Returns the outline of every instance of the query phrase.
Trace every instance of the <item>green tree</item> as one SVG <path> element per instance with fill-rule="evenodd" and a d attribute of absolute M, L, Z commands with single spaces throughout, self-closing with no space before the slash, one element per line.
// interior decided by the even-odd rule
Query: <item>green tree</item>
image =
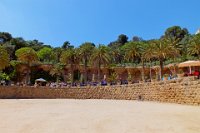
<path fill-rule="evenodd" d="M 73 49 L 67 49 L 67 50 L 62 52 L 60 59 L 60 62 L 65 65 L 69 65 L 70 71 L 70 73 L 71 77 L 70 77 L 72 84 L 74 81 L 73 82 L 74 74 L 74 68 L 78 65 L 79 61 L 78 55 L 77 54 L 77 50 L 72 48 Z"/>
<path fill-rule="evenodd" d="M 170 38 L 179 39 L 180 42 L 185 36 L 187 36 L 189 34 L 188 30 L 185 28 L 182 29 L 180 26 L 174 26 L 167 28 L 165 32 L 165 38 Z"/>
<path fill-rule="evenodd" d="M 122 45 L 123 45 L 128 42 L 128 37 L 126 35 L 122 34 L 118 36 L 118 38 L 117 42 L 121 44 Z"/>
<path fill-rule="evenodd" d="M 190 44 L 188 48 L 190 50 L 188 50 L 190 55 L 197 55 L 200 60 L 200 34 L 197 34 L 197 36 L 196 34 L 190 42 Z"/>
<path fill-rule="evenodd" d="M 81 58 L 84 65 L 84 82 L 88 81 L 87 80 L 87 69 L 89 61 L 90 58 L 95 47 L 95 45 L 93 43 L 88 42 L 84 43 L 80 46 L 79 51 L 80 60 Z"/>
<path fill-rule="evenodd" d="M 55 64 L 54 64 L 49 73 L 51 74 L 49 75 L 56 76 L 56 82 L 58 83 L 61 76 L 62 76 L 63 72 L 63 65 L 59 63 Z"/>
<path fill-rule="evenodd" d="M 6 49 L 9 55 L 10 60 L 16 59 L 15 58 L 15 54 L 14 56 L 15 52 L 15 46 L 10 44 L 10 40 L 9 42 L 4 43 L 3 47 Z"/>
<path fill-rule="evenodd" d="M 123 55 L 124 55 L 122 50 L 119 48 L 110 48 L 110 52 L 109 52 L 111 56 L 111 62 L 115 64 L 121 64 L 123 61 Z"/>
<path fill-rule="evenodd" d="M 45 47 L 41 49 L 37 52 L 37 54 L 40 60 L 46 62 L 50 62 L 52 58 L 52 52 L 53 50 L 52 49 L 48 47 Z"/>
<path fill-rule="evenodd" d="M 147 42 L 143 50 L 143 56 L 144 60 L 150 62 L 150 80 L 152 80 L 152 73 L 151 69 L 152 65 L 152 60 L 156 58 L 156 55 L 154 54 L 155 46 L 151 43 Z"/>
<path fill-rule="evenodd" d="M 12 35 L 10 33 L 6 32 L 0 32 L 0 44 L 2 44 L 11 40 L 12 39 Z"/>
<path fill-rule="evenodd" d="M 22 63 L 27 64 L 27 65 L 29 69 L 27 73 L 27 79 L 26 83 L 29 84 L 30 84 L 30 79 L 31 69 L 32 65 L 38 61 L 38 57 L 37 54 L 34 49 L 33 49 L 29 47 L 23 47 L 25 48 L 21 48 L 16 51 L 15 54 L 17 58 L 17 60 L 21 62 Z"/>
<path fill-rule="evenodd" d="M 27 43 L 26 42 L 23 38 L 19 37 L 15 38 L 13 38 L 8 42 L 7 42 L 4 44 L 6 48 L 9 53 L 10 57 L 12 60 L 16 60 L 15 51 L 23 47 L 27 47 Z"/>
<path fill-rule="evenodd" d="M 94 49 L 93 53 L 91 57 L 91 61 L 94 66 L 97 65 L 98 71 L 98 81 L 100 81 L 100 73 L 101 65 L 105 66 L 104 67 L 109 64 L 110 60 L 109 52 L 109 48 L 103 45 L 99 45 L 99 47 Z"/>
<path fill-rule="evenodd" d="M 140 42 L 137 42 L 139 46 L 139 51 L 137 52 L 141 55 L 139 57 L 141 64 L 142 62 L 142 69 L 141 73 L 142 77 L 142 80 L 145 81 L 145 61 L 146 61 L 144 56 L 145 50 L 148 44 L 144 41 Z"/>
<path fill-rule="evenodd" d="M 135 42 L 140 42 L 144 40 L 142 38 L 137 36 L 133 36 L 132 41 Z"/>
<path fill-rule="evenodd" d="M 124 60 L 130 61 L 134 63 L 136 59 L 140 59 L 140 60 L 142 64 L 142 75 L 141 73 L 143 82 L 144 80 L 144 76 L 145 78 L 144 72 L 144 68 L 145 70 L 144 65 L 143 50 L 144 46 L 145 46 L 143 42 L 129 42 L 125 44 L 122 48 L 124 50 L 125 54 L 124 58 L 126 59 Z"/>
<path fill-rule="evenodd" d="M 118 76 L 117 73 L 113 72 L 112 72 L 109 77 L 108 79 L 111 84 L 116 84 Z"/>
<path fill-rule="evenodd" d="M 23 47 L 27 47 L 28 46 L 25 40 L 21 37 L 19 37 L 11 39 L 10 44 L 15 46 L 15 50 L 19 49 Z"/>
<path fill-rule="evenodd" d="M 10 80 L 10 78 L 8 74 L 4 73 L 1 73 L 0 71 L 0 80 Z"/>
<path fill-rule="evenodd" d="M 122 49 L 125 53 L 124 59 L 128 61 L 134 62 L 137 57 L 140 57 L 141 46 L 140 43 L 136 42 L 129 42 L 125 44 L 122 48 Z"/>
<path fill-rule="evenodd" d="M 4 69 L 9 66 L 9 61 L 10 61 L 8 52 L 6 50 L 4 47 L 0 46 L 0 71 Z"/>
<path fill-rule="evenodd" d="M 169 43 L 167 39 L 164 39 L 160 40 L 155 40 L 150 43 L 154 43 L 153 44 L 151 44 L 155 46 L 154 53 L 155 57 L 159 60 L 160 64 L 160 78 L 162 78 L 163 74 L 164 60 L 170 57 L 177 57 L 179 53 L 179 52 L 175 47 L 174 45 L 170 44 Z"/>
<path fill-rule="evenodd" d="M 64 49 L 74 48 L 74 46 L 70 44 L 70 42 L 69 41 L 65 41 L 62 46 L 63 50 Z"/>
<path fill-rule="evenodd" d="M 61 55 L 64 50 L 65 49 L 59 48 L 61 47 L 57 47 L 53 49 L 53 54 L 52 59 L 53 57 L 53 63 L 56 64 L 54 63 L 59 63 Z"/>
<path fill-rule="evenodd" d="M 30 47 L 36 51 L 37 51 L 43 48 L 44 47 L 48 47 L 52 48 L 48 45 L 44 45 L 44 43 L 39 41 L 35 39 L 35 40 L 26 41 L 29 47 Z"/>
<path fill-rule="evenodd" d="M 189 48 L 191 44 L 191 39 L 194 38 L 190 35 L 185 36 L 180 42 L 179 41 L 180 47 L 181 60 L 184 61 L 188 60 L 190 52 L 189 54 Z"/>
<path fill-rule="evenodd" d="M 70 44 L 70 42 L 69 41 L 65 41 L 62 46 L 63 49 L 65 49 L 69 48 Z"/>
<path fill-rule="evenodd" d="M 114 47 L 114 49 L 118 48 L 122 46 L 126 43 L 128 42 L 128 37 L 126 35 L 122 34 L 120 35 L 119 35 L 117 40 L 112 42 L 109 44 L 107 45 L 113 49 Z"/>
<path fill-rule="evenodd" d="M 149 61 L 156 57 L 155 53 L 154 55 L 155 51 L 154 53 L 155 49 L 155 45 L 152 44 L 154 43 L 147 43 L 145 47 L 144 46 L 144 51 L 143 56 L 146 61 Z"/>

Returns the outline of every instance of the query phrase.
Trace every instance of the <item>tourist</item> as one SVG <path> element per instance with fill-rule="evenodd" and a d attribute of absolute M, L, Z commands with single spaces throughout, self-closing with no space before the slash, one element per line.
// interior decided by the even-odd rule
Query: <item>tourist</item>
<path fill-rule="evenodd" d="M 199 70 L 195 70 L 193 74 L 198 80 L 200 78 L 200 74 Z"/>

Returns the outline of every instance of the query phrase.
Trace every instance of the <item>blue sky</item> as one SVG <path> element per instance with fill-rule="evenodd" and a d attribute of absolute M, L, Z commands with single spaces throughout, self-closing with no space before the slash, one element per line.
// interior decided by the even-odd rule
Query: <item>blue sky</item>
<path fill-rule="evenodd" d="M 22 37 L 26 40 L 38 39 L 46 44 L 49 44 L 55 47 L 62 45 L 65 40 L 70 41 L 72 45 L 78 46 L 82 43 L 88 41 L 97 44 L 107 44 L 112 41 L 116 40 L 119 34 L 126 34 L 130 39 L 135 35 L 139 36 L 145 39 L 159 38 L 164 32 L 166 28 L 175 25 L 188 28 L 191 33 L 195 33 L 198 28 L 200 28 L 200 23 L 199 10 L 200 0 L 0 0 L 0 11 L 1 15 L 0 24 L 0 31 L 10 32 L 15 37 Z"/>

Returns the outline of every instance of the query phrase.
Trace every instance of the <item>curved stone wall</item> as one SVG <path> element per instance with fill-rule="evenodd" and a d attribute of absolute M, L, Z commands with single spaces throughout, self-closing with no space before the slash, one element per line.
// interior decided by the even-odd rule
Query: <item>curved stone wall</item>
<path fill-rule="evenodd" d="M 130 85 L 116 86 L 109 86 L 101 87 L 103 86 L 92 87 L 66 88 L 58 89 L 60 88 L 47 88 L 43 87 L 39 88 L 27 87 L 16 87 L 18 86 L 10 87 L 5 87 L 1 86 L 0 89 L 0 98 L 42 98 L 51 99 L 58 98 L 81 99 L 109 99 L 132 100 L 137 100 L 165 102 L 183 104 L 196 105 L 200 105 L 200 80 L 188 81 L 190 80 L 172 80 L 174 81 L 169 81 L 149 83 L 139 83 Z"/>

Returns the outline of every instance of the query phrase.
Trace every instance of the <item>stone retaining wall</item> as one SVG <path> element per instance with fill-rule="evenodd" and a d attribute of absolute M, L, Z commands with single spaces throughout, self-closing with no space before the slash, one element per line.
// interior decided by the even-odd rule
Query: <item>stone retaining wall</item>
<path fill-rule="evenodd" d="M 73 88 L 66 88 L 62 89 L 48 88 L 43 87 L 39 88 L 27 87 L 16 87 L 18 86 L 10 87 L 5 87 L 1 86 L 0 89 L 0 98 L 46 98 L 50 99 L 57 98 L 80 99 L 109 99 L 132 100 L 137 100 L 154 101 L 174 103 L 183 104 L 196 105 L 200 105 L 200 80 L 188 81 L 190 80 L 175 80 L 173 81 L 160 82 L 150 83 L 140 83 L 131 85 L 115 86 L 104 86 L 106 87 L 99 86 L 95 87 Z"/>

